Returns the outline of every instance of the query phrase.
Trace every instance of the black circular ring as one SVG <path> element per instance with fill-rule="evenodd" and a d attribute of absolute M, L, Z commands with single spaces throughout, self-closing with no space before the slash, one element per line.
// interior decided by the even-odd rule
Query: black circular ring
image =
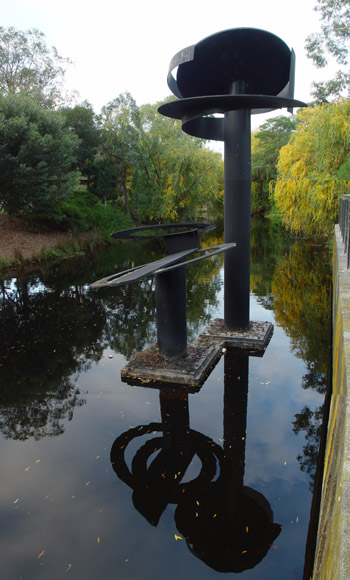
<path fill-rule="evenodd" d="M 201 233 L 215 228 L 215 226 L 209 222 L 186 222 L 182 223 L 174 223 L 155 225 L 150 225 L 120 230 L 111 234 L 112 237 L 118 239 L 145 239 L 175 236 L 184 233 L 189 233 L 192 231 L 197 231 Z M 142 232 L 147 232 L 148 230 L 152 231 L 157 230 L 165 230 L 165 233 L 153 234 L 142 234 Z M 176 232 L 166 232 L 171 229 L 181 229 L 184 231 Z"/>
<path fill-rule="evenodd" d="M 204 480 L 208 481 L 212 479 L 216 472 L 216 466 L 214 469 L 215 458 L 217 459 L 220 466 L 223 459 L 223 451 L 221 447 L 213 442 L 210 438 L 197 431 L 190 429 L 188 436 L 196 440 L 196 453 L 202 462 L 202 467 L 198 477 L 187 483 L 179 484 L 178 489 L 170 500 L 173 503 L 177 503 L 179 495 L 184 491 L 193 487 L 199 484 Z M 135 467 L 135 462 L 130 472 L 125 460 L 125 452 L 128 445 L 134 438 L 150 433 L 163 431 L 163 427 L 162 423 L 151 423 L 148 425 L 143 425 L 129 430 L 118 437 L 113 443 L 110 456 L 111 462 L 113 469 L 119 478 L 130 487 L 134 489 L 137 478 L 134 473 Z M 144 465 L 150 455 L 155 451 L 161 448 L 159 436 L 153 440 L 146 442 L 137 453 L 141 453 L 136 461 L 136 471 L 138 471 L 140 466 Z M 209 445 L 210 453 L 206 450 Z"/>

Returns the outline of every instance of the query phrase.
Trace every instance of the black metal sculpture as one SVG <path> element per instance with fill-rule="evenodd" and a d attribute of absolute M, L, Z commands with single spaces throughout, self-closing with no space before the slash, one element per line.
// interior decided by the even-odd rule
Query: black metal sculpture
<path fill-rule="evenodd" d="M 251 128 L 250 121 L 251 113 L 264 112 L 285 107 L 290 111 L 295 107 L 306 106 L 303 102 L 294 100 L 295 55 L 281 39 L 267 31 L 251 28 L 236 28 L 217 33 L 177 53 L 171 60 L 168 77 L 168 86 L 179 100 L 164 104 L 159 109 L 160 114 L 181 120 L 183 130 L 190 135 L 206 139 L 224 141 L 225 166 L 224 173 L 225 204 L 224 213 L 224 242 L 237 242 L 238 251 L 225 253 L 225 269 L 224 320 L 226 328 L 230 330 L 246 329 L 249 325 L 250 247 L 251 182 L 251 147 L 250 140 Z M 223 118 L 214 117 L 216 113 L 224 114 Z M 177 69 L 176 79 L 172 74 Z"/>
<path fill-rule="evenodd" d="M 233 248 L 235 244 L 224 244 L 201 249 L 198 233 L 212 227 L 210 223 L 192 223 L 168 224 L 157 226 L 148 226 L 119 231 L 112 234 L 113 237 L 124 239 L 159 237 L 165 237 L 169 255 L 159 260 L 108 276 L 95 282 L 91 286 L 95 288 L 119 286 L 139 281 L 146 277 L 155 276 L 156 307 L 157 337 L 158 347 L 163 354 L 169 357 L 176 357 L 183 356 L 187 351 L 186 293 L 185 266 L 189 264 L 215 255 Z M 191 257 L 195 254 L 199 256 Z"/>
<path fill-rule="evenodd" d="M 250 289 L 250 226 L 251 204 L 251 170 L 250 119 L 252 114 L 284 107 L 291 111 L 293 107 L 306 106 L 293 98 L 294 86 L 295 55 L 281 39 L 266 31 L 249 28 L 238 28 L 217 33 L 179 52 L 171 61 L 168 79 L 169 86 L 178 99 L 160 106 L 159 112 L 169 117 L 181 119 L 183 130 L 193 136 L 224 141 L 225 149 L 224 180 L 225 197 L 224 210 L 224 244 L 205 249 L 200 248 L 198 233 L 208 227 L 207 223 L 168 224 L 154 227 L 149 226 L 116 232 L 113 237 L 127 239 L 153 237 L 162 237 L 166 240 L 168 256 L 160 260 L 107 277 L 94 283 L 92 287 L 111 286 L 131 283 L 155 275 L 158 347 L 163 355 L 174 358 L 184 356 L 187 350 L 185 264 L 225 251 L 224 302 L 224 321 L 220 321 L 228 339 L 235 331 L 243 335 L 247 331 L 255 332 L 256 322 L 250 322 L 249 313 Z M 265 345 L 271 332 L 271 324 L 266 324 Z M 224 334 L 220 331 L 216 338 L 221 341 Z M 215 113 L 223 113 L 223 118 L 214 117 Z M 200 252 L 199 258 L 191 256 L 196 252 Z M 172 73 L 176 67 L 177 71 L 176 80 Z M 212 356 L 205 359 L 210 366 Z"/>

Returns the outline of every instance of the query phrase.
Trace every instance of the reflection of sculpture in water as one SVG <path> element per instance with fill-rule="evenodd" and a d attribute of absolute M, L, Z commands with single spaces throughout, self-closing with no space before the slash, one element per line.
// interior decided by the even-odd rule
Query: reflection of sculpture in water
<path fill-rule="evenodd" d="M 237 356 L 227 352 L 225 356 L 224 436 L 223 449 L 209 438 L 189 428 L 188 395 L 160 390 L 160 399 L 162 422 L 134 428 L 119 436 L 112 446 L 111 457 L 113 468 L 118 476 L 133 489 L 133 501 L 135 508 L 155 527 L 169 502 L 177 504 L 175 519 L 178 530 L 185 538 L 191 552 L 212 568 L 221 572 L 240 572 L 255 566 L 262 560 L 281 530 L 281 526 L 273 523 L 273 513 L 269 504 L 263 495 L 252 489 L 243 485 L 248 382 L 248 355 Z M 125 452 L 128 445 L 134 438 L 160 431 L 163 436 L 150 438 L 134 455 L 130 471 L 125 460 Z M 195 478 L 187 482 L 182 482 L 196 454 L 201 462 L 200 472 Z"/>

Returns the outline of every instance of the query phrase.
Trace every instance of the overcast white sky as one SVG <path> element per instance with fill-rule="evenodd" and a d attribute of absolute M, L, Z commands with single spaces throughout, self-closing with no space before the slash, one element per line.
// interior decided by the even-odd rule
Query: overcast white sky
<path fill-rule="evenodd" d="M 82 100 L 88 100 L 96 111 L 123 92 L 129 91 L 135 99 L 138 105 L 158 102 L 170 93 L 166 81 L 168 66 L 173 55 L 181 49 L 221 30 L 239 27 L 252 27 L 264 29 L 277 35 L 296 51 L 296 79 L 295 98 L 306 101 L 310 99 L 311 81 L 320 78 L 320 74 L 306 57 L 304 46 L 306 36 L 319 29 L 318 15 L 313 10 L 317 0 L 197 0 L 100 0 L 93 2 L 86 0 L 2 0 L 1 25 L 5 27 L 13 26 L 21 31 L 36 27 L 45 34 L 48 46 L 55 46 L 61 56 L 68 57 L 75 63 L 66 76 L 68 88 L 78 90 Z"/>

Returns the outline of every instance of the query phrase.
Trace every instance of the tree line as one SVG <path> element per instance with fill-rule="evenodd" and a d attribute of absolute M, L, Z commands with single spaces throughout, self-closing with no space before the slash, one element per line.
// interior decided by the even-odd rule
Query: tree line
<path fill-rule="evenodd" d="M 179 122 L 162 117 L 156 112 L 160 103 L 138 107 L 131 94 L 123 93 L 105 106 L 97 116 L 88 102 L 72 106 L 67 105 L 61 90 L 64 60 L 46 47 L 43 34 L 35 30 L 25 33 L 12 29 L 0 28 L 0 186 L 0 208 L 8 214 L 32 220 L 68 227 L 74 226 L 86 229 L 107 219 L 108 227 L 130 224 L 191 219 L 211 211 L 223 196 L 223 163 L 220 155 L 208 149 L 203 140 L 193 138 L 183 133 Z"/>
<path fill-rule="evenodd" d="M 264 123 L 252 136 L 252 191 L 253 209 L 262 213 L 271 212 L 279 216 L 287 228 L 295 234 L 326 236 L 331 235 L 338 213 L 340 195 L 350 193 L 350 100 L 338 98 L 337 102 L 310 106 L 299 110 L 294 117 L 277 117 Z"/>
<path fill-rule="evenodd" d="M 63 91 L 64 72 L 70 61 L 59 56 L 54 48 L 48 50 L 43 33 L 36 30 L 21 32 L 13 28 L 0 28 L 0 210 L 34 221 L 72 229 L 104 228 L 111 230 L 133 224 L 181 221 L 222 213 L 223 191 L 223 161 L 220 155 L 207 148 L 205 141 L 184 134 L 178 121 L 163 117 L 156 112 L 160 103 L 138 106 L 130 93 L 121 94 L 104 106 L 98 115 L 87 101 L 73 106 Z M 307 55 L 320 67 L 326 66 L 329 54 L 341 67 L 330 81 L 313 85 L 314 102 L 291 116 L 278 116 L 264 123 L 252 136 L 252 209 L 254 213 L 274 213 L 279 215 L 287 227 L 296 233 L 329 234 L 337 214 L 339 196 L 348 191 L 350 176 L 350 121 L 348 57 L 348 44 L 350 36 L 350 0 L 318 0 L 315 9 L 320 16 L 321 30 L 306 39 Z"/>

